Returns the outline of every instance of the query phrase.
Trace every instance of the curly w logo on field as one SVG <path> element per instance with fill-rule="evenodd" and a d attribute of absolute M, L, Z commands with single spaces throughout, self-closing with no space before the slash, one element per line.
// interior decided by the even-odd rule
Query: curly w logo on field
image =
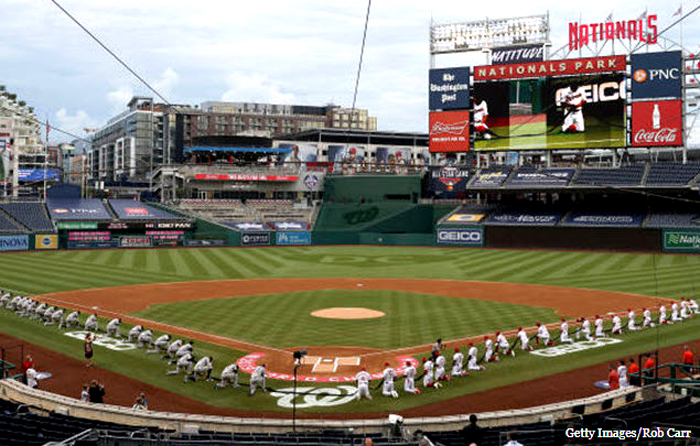
<path fill-rule="evenodd" d="M 298 387 L 296 393 L 296 397 L 302 398 L 302 401 L 296 403 L 296 407 L 300 409 L 315 407 L 328 407 L 337 406 L 349 403 L 354 399 L 357 388 L 353 386 L 345 385 L 334 387 L 319 388 L 307 387 Z M 276 405 L 286 408 L 292 408 L 294 404 L 295 395 L 293 387 L 289 387 L 270 392 L 271 397 L 279 398 Z"/>

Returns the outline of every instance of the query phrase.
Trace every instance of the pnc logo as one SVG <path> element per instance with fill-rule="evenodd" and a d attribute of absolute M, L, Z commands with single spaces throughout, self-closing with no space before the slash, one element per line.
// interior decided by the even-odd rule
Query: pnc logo
<path fill-rule="evenodd" d="M 647 78 L 647 73 L 644 69 L 639 69 L 634 72 L 633 77 L 633 78 L 636 82 L 641 83 L 645 82 Z"/>

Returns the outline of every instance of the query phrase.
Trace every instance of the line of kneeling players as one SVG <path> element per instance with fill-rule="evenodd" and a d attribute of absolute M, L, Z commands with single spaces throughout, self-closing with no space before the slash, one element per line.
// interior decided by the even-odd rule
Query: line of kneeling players
<path fill-rule="evenodd" d="M 433 344 L 430 356 L 421 358 L 423 372 L 419 377 L 417 368 L 407 361 L 403 376 L 405 393 L 420 394 L 420 389 L 414 384 L 422 379 L 423 388 L 440 388 L 441 382 L 468 375 L 470 371 L 480 371 L 486 369 L 482 364 L 499 360 L 499 351 L 506 356 L 515 356 L 515 349 L 520 343 L 520 349 L 526 351 L 534 350 L 529 341 L 534 339 L 536 345 L 551 346 L 555 344 L 546 325 L 536 322 L 537 332 L 530 336 L 520 326 L 511 345 L 505 334 L 499 331 L 495 332 L 495 342 L 488 336 L 484 336 L 483 355 L 478 359 L 478 349 L 472 341 L 468 343 L 467 368 L 464 368 L 464 354 L 455 347 L 451 372 L 447 373 L 444 352 L 445 348 L 440 338 Z M 214 357 L 205 356 L 197 360 L 194 354 L 194 341 L 172 340 L 170 335 L 164 334 L 154 341 L 152 331 L 136 324 L 127 334 L 128 342 L 136 344 L 138 348 L 146 348 L 146 354 L 161 354 L 163 359 L 176 368 L 166 371 L 167 376 L 185 373 L 184 382 L 203 380 L 216 381 L 212 376 Z M 653 327 L 657 324 L 670 324 L 677 323 L 700 313 L 700 308 L 694 299 L 681 298 L 680 302 L 672 302 L 670 318 L 665 303 L 656 308 L 657 322 L 652 321 L 652 311 L 646 307 L 642 309 L 641 327 L 637 326 L 636 315 L 632 309 L 628 309 L 626 329 L 619 314 L 610 314 L 611 328 L 604 329 L 604 320 L 600 315 L 595 316 L 593 329 L 590 320 L 583 317 L 575 321 L 580 324 L 574 334 L 576 339 L 592 340 L 622 334 L 623 330 L 634 331 Z M 66 315 L 64 309 L 38 302 L 28 297 L 16 296 L 0 291 L 0 306 L 16 312 L 20 316 L 40 320 L 46 325 L 57 325 L 62 329 L 80 326 L 81 311 L 74 311 Z M 396 398 L 398 394 L 395 389 L 396 372 L 387 361 L 380 384 L 383 395 Z M 239 369 L 238 364 L 232 363 L 223 369 L 217 388 L 239 387 L 238 377 Z M 356 398 L 371 398 L 370 389 L 371 376 L 364 367 L 355 377 L 358 387 Z M 254 395 L 259 385 L 266 392 L 266 367 L 263 363 L 252 372 L 250 380 L 250 395 Z M 107 323 L 106 335 L 121 340 L 120 330 L 121 318 L 114 318 Z M 562 343 L 573 343 L 574 339 L 569 334 L 568 322 L 562 317 L 558 340 Z M 97 312 L 88 316 L 84 323 L 84 331 L 99 332 Z"/>
<path fill-rule="evenodd" d="M 194 341 L 173 340 L 169 334 L 163 334 L 154 340 L 152 331 L 140 325 L 136 325 L 131 328 L 125 338 L 129 343 L 136 344 L 137 348 L 146 349 L 145 354 L 160 354 L 167 363 L 176 367 L 165 372 L 168 376 L 184 373 L 184 383 L 201 380 L 216 381 L 212 376 L 214 358 L 210 356 L 205 356 L 197 360 L 194 354 Z M 38 320 L 47 326 L 52 325 L 57 325 L 59 329 L 80 328 L 81 311 L 73 311 L 66 314 L 66 310 L 33 300 L 29 297 L 15 296 L 0 290 L 0 307 L 13 311 L 19 316 Z M 218 382 L 215 387 L 221 389 L 231 386 L 240 387 L 238 378 L 239 366 L 232 362 L 224 368 Z M 254 395 L 259 385 L 264 393 L 266 389 L 266 367 L 264 363 L 255 369 L 251 375 L 249 395 Z M 121 318 L 113 318 L 107 324 L 105 332 L 110 338 L 123 339 L 120 332 Z M 94 312 L 87 317 L 82 325 L 85 332 L 96 333 L 100 332 L 97 313 Z"/>
<path fill-rule="evenodd" d="M 430 356 L 422 358 L 422 374 L 417 376 L 418 370 L 410 361 L 406 362 L 403 376 L 405 393 L 420 394 L 420 389 L 416 387 L 416 381 L 422 382 L 424 388 L 440 388 L 443 381 L 448 381 L 452 378 L 468 376 L 469 371 L 480 371 L 486 368 L 481 364 L 499 360 L 499 350 L 506 356 L 515 356 L 515 350 L 519 343 L 521 350 L 530 351 L 534 349 L 530 342 L 534 338 L 536 345 L 553 346 L 557 342 L 552 340 L 547 326 L 536 322 L 537 332 L 530 336 L 520 326 L 512 345 L 503 333 L 498 330 L 495 334 L 495 343 L 488 335 L 484 337 L 483 355 L 479 358 L 478 349 L 472 341 L 468 343 L 467 370 L 464 369 L 464 355 L 458 347 L 454 349 L 451 373 L 447 373 L 445 356 L 443 354 L 445 348 L 440 338 L 433 344 Z M 624 329 L 622 318 L 616 314 L 610 315 L 611 327 L 604 329 L 604 319 L 599 315 L 595 316 L 593 332 L 591 326 L 591 321 L 585 318 L 578 319 L 579 326 L 573 335 L 577 341 L 582 338 L 589 341 L 614 335 L 622 334 L 623 330 L 636 331 L 654 327 L 658 324 L 675 324 L 700 313 L 700 308 L 695 300 L 682 298 L 680 302 L 672 302 L 670 318 L 668 316 L 666 305 L 662 304 L 657 308 L 658 320 L 653 322 L 651 309 L 642 308 L 641 327 L 637 326 L 637 318 L 633 309 L 628 309 L 626 325 Z M 383 396 L 398 398 L 398 393 L 395 389 L 396 370 L 386 361 L 381 381 L 376 387 L 381 387 Z M 355 399 L 367 398 L 372 399 L 370 388 L 371 376 L 364 367 L 355 377 L 358 387 Z M 569 326 L 567 320 L 562 317 L 558 339 L 562 344 L 575 342 L 569 334 Z"/>

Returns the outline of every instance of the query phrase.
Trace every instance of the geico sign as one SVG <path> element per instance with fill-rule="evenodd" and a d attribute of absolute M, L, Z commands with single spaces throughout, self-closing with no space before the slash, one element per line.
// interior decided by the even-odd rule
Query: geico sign
<path fill-rule="evenodd" d="M 583 91 L 587 103 L 615 101 L 625 97 L 625 90 L 624 81 L 617 82 L 613 81 L 598 84 L 584 85 L 580 87 Z M 568 88 L 561 88 L 555 91 L 556 105 L 559 106 L 564 102 L 564 98 L 569 90 Z"/>
<path fill-rule="evenodd" d="M 454 231 L 440 230 L 442 231 L 438 231 L 438 242 L 449 243 L 463 243 L 470 244 L 481 243 L 482 239 L 482 235 L 481 231 L 469 230 L 471 231 L 466 230 Z"/>

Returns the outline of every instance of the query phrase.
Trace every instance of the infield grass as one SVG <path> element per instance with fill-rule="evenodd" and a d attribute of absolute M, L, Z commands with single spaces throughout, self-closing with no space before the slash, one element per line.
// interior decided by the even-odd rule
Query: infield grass
<path fill-rule="evenodd" d="M 387 349 L 431 343 L 438 338 L 455 339 L 509 329 L 524 325 L 533 325 L 535 321 L 554 322 L 560 318 L 552 309 L 512 304 L 388 290 L 369 291 L 321 290 L 314 291 L 158 304 L 133 314 L 139 317 L 246 341 L 280 348 L 302 346 L 358 346 L 382 349 Z M 357 320 L 325 319 L 311 316 L 310 312 L 331 307 L 360 307 L 381 311 L 386 315 L 379 318 Z"/>

